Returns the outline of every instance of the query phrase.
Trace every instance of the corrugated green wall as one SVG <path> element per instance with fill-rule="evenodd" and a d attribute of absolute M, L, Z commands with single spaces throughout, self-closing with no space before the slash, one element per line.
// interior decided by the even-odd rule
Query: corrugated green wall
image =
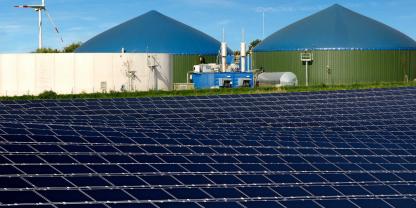
<path fill-rule="evenodd" d="M 193 66 L 199 64 L 199 55 L 173 55 L 173 82 L 176 83 L 186 83 L 187 81 L 187 77 L 186 77 L 188 72 L 193 70 Z M 215 63 L 217 58 L 214 54 L 214 56 L 210 55 L 204 55 L 203 57 L 205 58 L 207 63 Z"/>
<path fill-rule="evenodd" d="M 415 79 L 416 75 L 416 51 L 360 51 L 311 51 L 314 56 L 314 61 L 309 67 L 309 83 L 313 85 L 318 85 L 325 84 L 329 85 L 336 84 L 344 84 L 380 82 L 395 82 Z M 300 60 L 300 51 L 279 52 L 258 52 L 253 55 L 253 65 L 255 69 L 260 69 L 262 66 L 266 72 L 292 72 L 296 74 L 299 80 L 300 85 L 305 85 L 305 66 Z"/>

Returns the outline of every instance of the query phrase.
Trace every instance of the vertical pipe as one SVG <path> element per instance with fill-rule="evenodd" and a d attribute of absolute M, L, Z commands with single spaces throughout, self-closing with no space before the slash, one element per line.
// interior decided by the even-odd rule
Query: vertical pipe
<path fill-rule="evenodd" d="M 241 72 L 245 72 L 246 70 L 246 55 L 247 57 L 246 48 L 246 44 L 247 43 L 243 42 L 241 44 L 240 57 L 241 55 Z"/>
<path fill-rule="evenodd" d="M 153 67 L 154 75 L 154 90 L 157 91 L 158 91 L 158 77 L 157 68 L 155 67 Z"/>
<path fill-rule="evenodd" d="M 226 64 L 227 50 L 227 45 L 225 41 L 225 28 L 223 28 L 222 35 L 221 52 L 221 70 L 222 72 L 226 72 L 226 68 L 227 68 Z"/>
<path fill-rule="evenodd" d="M 249 65 L 249 71 L 253 71 L 254 66 L 254 62 L 253 58 L 254 60 L 254 55 L 252 50 L 250 50 L 249 53 L 248 58 L 249 56 L 248 63 L 249 61 L 248 67 Z"/>
<path fill-rule="evenodd" d="M 42 4 L 41 6 L 43 7 L 39 8 L 38 12 L 39 18 L 39 47 L 40 49 L 43 48 L 43 39 L 42 28 L 43 24 L 42 17 L 42 12 L 45 8 L 46 7 L 45 2 L 45 0 L 42 0 Z"/>
<path fill-rule="evenodd" d="M 246 64 L 247 68 L 246 71 L 249 72 L 251 71 L 251 54 L 249 54 L 251 53 L 247 54 L 246 59 Z"/>
<path fill-rule="evenodd" d="M 222 63 L 221 61 L 222 65 L 222 72 L 226 72 L 227 65 L 226 65 L 227 49 L 227 43 L 223 42 L 221 44 L 221 51 Z"/>
<path fill-rule="evenodd" d="M 246 58 L 247 54 L 246 49 L 245 36 L 245 32 L 243 28 L 242 33 L 242 40 L 240 50 L 240 57 L 241 61 L 240 62 L 241 68 L 241 72 L 245 72 L 246 70 Z"/>
<path fill-rule="evenodd" d="M 152 55 L 150 56 L 151 60 L 151 67 L 154 73 L 154 90 L 157 91 L 158 91 L 158 68 L 156 63 L 156 59 L 155 55 Z"/>
<path fill-rule="evenodd" d="M 241 59 L 241 72 L 246 72 L 247 71 L 246 66 L 246 59 L 247 58 L 243 57 Z"/>

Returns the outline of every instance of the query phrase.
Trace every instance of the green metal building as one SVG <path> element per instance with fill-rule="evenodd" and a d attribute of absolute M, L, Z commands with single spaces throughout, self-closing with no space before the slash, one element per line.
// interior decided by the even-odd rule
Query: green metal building
<path fill-rule="evenodd" d="M 263 69 L 267 72 L 293 72 L 298 76 L 300 86 L 306 84 L 306 62 L 301 61 L 301 54 L 306 53 L 313 56 L 313 61 L 308 62 L 308 80 L 310 85 L 319 85 L 324 84 L 328 85 L 362 83 L 383 82 L 395 82 L 412 80 L 416 79 L 416 43 L 413 39 L 394 29 L 374 20 L 354 12 L 339 5 L 335 5 L 286 27 L 267 38 L 254 49 L 253 60 L 254 68 Z"/>

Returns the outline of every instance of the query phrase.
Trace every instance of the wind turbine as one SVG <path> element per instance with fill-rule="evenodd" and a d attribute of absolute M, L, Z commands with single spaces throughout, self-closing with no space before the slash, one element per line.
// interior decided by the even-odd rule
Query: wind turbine
<path fill-rule="evenodd" d="M 44 11 L 48 18 L 58 35 L 60 35 L 59 29 L 57 27 L 50 15 L 47 9 L 46 10 L 45 0 L 42 0 L 42 4 L 40 5 L 19 5 L 14 7 L 19 8 L 25 8 L 34 9 L 37 13 L 38 11 L 38 49 L 42 49 L 43 48 L 43 44 L 42 25 L 43 25 L 42 18 L 42 12 Z M 61 36 L 60 39 L 63 44 L 63 40 Z"/>

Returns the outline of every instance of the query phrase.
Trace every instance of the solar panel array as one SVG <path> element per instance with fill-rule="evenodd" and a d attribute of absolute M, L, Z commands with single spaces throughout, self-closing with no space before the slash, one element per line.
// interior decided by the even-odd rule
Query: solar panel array
<path fill-rule="evenodd" d="M 15 207 L 111 207 L 224 207 L 353 208 L 416 207 L 416 87 L 399 89 L 305 93 L 250 95 L 93 100 L 23 101 L 0 101 L 0 205 Z"/>

